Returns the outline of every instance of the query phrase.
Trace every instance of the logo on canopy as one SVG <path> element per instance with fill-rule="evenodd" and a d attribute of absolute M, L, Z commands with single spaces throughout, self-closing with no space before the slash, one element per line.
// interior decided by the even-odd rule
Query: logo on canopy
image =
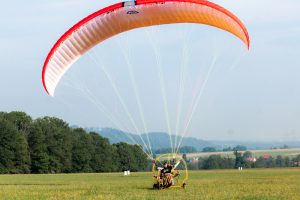
<path fill-rule="evenodd" d="M 140 12 L 136 11 L 128 11 L 127 14 L 131 14 L 129 15 L 134 14 L 138 14 Z"/>

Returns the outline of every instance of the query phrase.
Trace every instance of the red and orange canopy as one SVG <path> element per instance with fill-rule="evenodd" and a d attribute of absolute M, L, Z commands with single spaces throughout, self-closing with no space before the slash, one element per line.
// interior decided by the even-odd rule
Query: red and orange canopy
<path fill-rule="evenodd" d="M 134 29 L 144 27 L 157 25 L 181 23 L 189 23 L 204 24 L 219 28 L 233 34 L 242 40 L 248 48 L 250 44 L 247 30 L 241 21 L 233 14 L 220 6 L 205 0 L 139 0 L 133 1 L 118 3 L 102 9 L 88 16 L 76 24 L 70 29 L 58 40 L 49 53 L 44 63 L 42 75 L 43 86 L 49 95 L 53 96 L 57 85 L 64 74 L 72 65 L 77 60 L 90 49 L 105 40 L 120 33 Z"/>

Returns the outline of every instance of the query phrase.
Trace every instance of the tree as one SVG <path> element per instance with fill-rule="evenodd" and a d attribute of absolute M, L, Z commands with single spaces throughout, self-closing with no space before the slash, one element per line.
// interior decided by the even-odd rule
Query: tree
<path fill-rule="evenodd" d="M 13 124 L 9 121 L 3 118 L 0 118 L 0 173 L 28 173 L 31 171 L 29 170 L 30 164 L 30 159 L 28 149 L 28 145 L 25 136 L 17 130 Z"/>
<path fill-rule="evenodd" d="M 231 150 L 236 151 L 246 151 L 247 149 L 247 147 L 242 145 L 238 145 Z"/>
<path fill-rule="evenodd" d="M 277 168 L 278 167 L 285 167 L 286 165 L 284 157 L 280 155 L 279 154 L 276 158 L 275 163 Z"/>
<path fill-rule="evenodd" d="M 275 161 L 276 160 L 272 157 L 268 158 L 270 159 L 266 159 L 266 167 L 269 168 L 274 168 L 276 166 Z"/>
<path fill-rule="evenodd" d="M 90 165 L 92 157 L 95 151 L 94 150 L 92 143 L 92 139 L 90 135 L 86 134 L 86 132 L 82 129 L 76 129 L 73 131 L 74 137 L 72 152 L 72 168 L 73 172 L 89 172 L 93 171 Z"/>
<path fill-rule="evenodd" d="M 66 122 L 60 119 L 52 117 L 45 117 L 37 119 L 34 123 L 41 128 L 42 132 L 45 137 L 47 148 L 47 152 L 49 159 L 49 171 L 52 173 L 71 172 L 72 164 L 72 135 L 71 130 Z"/>
<path fill-rule="evenodd" d="M 148 158 L 145 152 L 143 152 L 142 147 L 138 145 L 130 145 L 131 148 L 133 152 L 134 158 L 137 168 L 133 171 L 145 171 L 147 169 L 148 163 L 147 158 Z"/>
<path fill-rule="evenodd" d="M 271 156 L 267 157 L 262 156 L 258 158 L 255 164 L 255 167 L 260 168 L 272 168 L 276 166 L 275 163 L 275 159 L 272 157 Z"/>
<path fill-rule="evenodd" d="M 26 136 L 27 138 L 28 133 L 29 133 L 32 122 L 32 118 L 25 113 L 23 112 L 12 112 L 4 114 L 4 118 L 11 122 L 19 131 L 23 132 Z"/>
<path fill-rule="evenodd" d="M 183 154 L 182 159 L 186 162 L 188 162 L 188 159 L 186 154 Z"/>
<path fill-rule="evenodd" d="M 229 158 L 224 158 L 219 155 L 212 155 L 205 159 L 203 160 L 201 165 L 200 167 L 204 169 L 230 169 L 234 167 L 234 163 L 233 159 Z"/>
<path fill-rule="evenodd" d="M 249 168 L 250 168 L 254 167 L 253 162 L 250 160 L 249 159 L 253 157 L 252 152 L 248 151 L 247 151 L 243 153 L 244 167 Z"/>
<path fill-rule="evenodd" d="M 287 167 L 291 167 L 291 161 L 289 157 L 287 155 L 284 160 L 285 166 Z"/>
<path fill-rule="evenodd" d="M 47 141 L 45 140 L 45 136 L 40 127 L 36 124 L 34 124 L 31 128 L 28 139 L 29 141 L 30 152 L 31 160 L 31 172 L 40 174 L 41 173 L 48 173 L 49 171 L 49 157 L 47 153 Z"/>
<path fill-rule="evenodd" d="M 243 153 L 243 157 L 244 159 L 251 158 L 252 158 L 252 152 L 248 151 L 247 151 Z"/>
<path fill-rule="evenodd" d="M 292 159 L 293 165 L 291 166 L 296 167 L 300 167 L 300 154 L 298 155 Z"/>
<path fill-rule="evenodd" d="M 203 166 L 204 166 L 204 169 L 220 169 L 221 157 L 220 155 L 213 155 L 209 156 L 207 160 L 205 162 Z"/>
<path fill-rule="evenodd" d="M 117 163 L 115 162 L 116 154 L 116 149 L 112 147 L 109 143 L 108 139 L 102 137 L 98 134 L 91 131 L 90 135 L 92 139 L 92 144 L 94 149 L 91 160 L 91 164 L 90 165 L 94 172 L 112 172 L 117 170 Z"/>
<path fill-rule="evenodd" d="M 60 119 L 52 117 L 45 117 L 32 120 L 31 117 L 22 112 L 14 112 L 8 113 L 0 112 L 0 173 L 52 173 L 89 172 L 106 172 L 119 171 L 123 169 L 135 171 L 144 171 L 148 165 L 147 155 L 143 151 L 139 145 L 131 145 L 124 143 L 116 145 L 110 145 L 108 139 L 102 137 L 96 133 L 88 133 L 83 129 L 71 129 L 67 123 Z"/>
<path fill-rule="evenodd" d="M 256 168 L 262 168 L 266 167 L 266 159 L 262 157 L 259 157 L 256 162 L 255 165 Z"/>
<path fill-rule="evenodd" d="M 195 147 L 189 146 L 182 146 L 184 147 L 180 147 L 179 150 L 180 153 L 193 153 L 197 152 L 197 149 Z"/>
<path fill-rule="evenodd" d="M 217 151 L 215 147 L 207 147 L 203 148 L 202 152 L 216 152 Z"/>
<path fill-rule="evenodd" d="M 116 148 L 118 163 L 118 167 L 119 171 L 131 170 L 132 171 L 142 171 L 146 169 L 148 165 L 147 159 L 147 155 L 142 151 L 142 147 L 138 145 L 130 145 L 126 143 L 121 142 L 114 145 Z"/>
<path fill-rule="evenodd" d="M 134 157 L 133 153 L 130 148 L 129 144 L 121 142 L 114 145 L 116 148 L 117 152 L 118 166 L 118 170 L 121 171 L 130 170 L 135 171 L 137 167 L 134 162 Z"/>
<path fill-rule="evenodd" d="M 245 160 L 243 156 L 242 157 L 242 153 L 241 153 L 236 150 L 234 152 L 235 158 L 236 156 L 235 163 L 235 167 L 236 169 L 240 167 L 245 167 Z"/>
<path fill-rule="evenodd" d="M 227 147 L 222 150 L 224 152 L 233 151 L 231 147 Z"/>

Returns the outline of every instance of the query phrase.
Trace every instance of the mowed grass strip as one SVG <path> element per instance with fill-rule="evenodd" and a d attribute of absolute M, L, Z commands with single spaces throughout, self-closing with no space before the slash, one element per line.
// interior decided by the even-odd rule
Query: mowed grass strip
<path fill-rule="evenodd" d="M 86 174 L 29 175 L 0 175 L 0 199 L 32 200 L 33 199 L 124 199 L 128 200 L 135 199 L 215 199 L 272 199 L 280 199 L 284 200 L 288 199 L 295 200 L 300 199 L 300 169 L 257 169 L 255 170 L 246 170 L 242 171 L 230 170 L 198 171 L 190 171 L 190 178 L 186 189 L 181 189 L 153 190 L 152 187 L 153 181 L 151 177 L 151 173 L 132 173 L 132 176 L 124 177 L 122 173 Z"/>

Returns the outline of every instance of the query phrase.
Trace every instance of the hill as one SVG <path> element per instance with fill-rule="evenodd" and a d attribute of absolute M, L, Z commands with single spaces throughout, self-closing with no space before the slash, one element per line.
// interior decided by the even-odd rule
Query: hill
<path fill-rule="evenodd" d="M 280 148 L 287 145 L 290 148 L 296 148 L 300 147 L 300 141 L 286 141 L 282 142 L 272 141 L 265 142 L 261 141 L 239 141 L 217 140 L 204 140 L 193 137 L 184 137 L 181 146 L 188 146 L 196 148 L 198 151 L 202 151 L 203 148 L 208 147 L 215 147 L 218 151 L 222 151 L 223 148 L 230 147 L 234 147 L 238 145 L 246 146 L 248 150 L 266 150 L 274 148 Z M 135 140 L 139 144 L 143 144 L 141 137 L 146 143 L 147 139 L 147 135 L 148 135 L 152 149 L 154 150 L 161 149 L 170 148 L 170 141 L 169 134 L 162 132 L 150 132 L 152 133 L 138 135 L 130 133 L 123 132 L 123 131 L 111 128 L 86 128 L 87 131 L 92 131 L 97 133 L 104 137 L 109 139 L 111 144 L 122 142 L 126 142 L 133 145 Z M 175 141 L 175 137 L 176 136 L 172 135 L 172 140 Z M 180 140 L 180 137 L 177 137 L 177 141 Z"/>
<path fill-rule="evenodd" d="M 110 143 L 115 144 L 113 143 L 126 142 L 132 144 L 134 143 L 132 139 L 130 138 L 132 138 L 139 144 L 143 144 L 142 139 L 146 142 L 147 140 L 147 135 L 148 135 L 152 150 L 162 149 L 171 147 L 169 134 L 161 132 L 152 132 L 147 134 L 135 135 L 137 134 L 128 133 L 115 129 L 109 128 L 105 128 L 101 129 L 97 128 L 88 128 L 87 131 L 92 131 L 98 133 L 102 136 L 109 139 Z M 199 151 L 200 151 L 205 147 L 214 145 L 211 142 L 191 137 L 184 137 L 181 146 L 190 146 L 195 148 Z M 172 139 L 174 142 L 176 136 L 172 135 Z M 178 141 L 182 138 L 178 137 L 177 138 Z"/>

